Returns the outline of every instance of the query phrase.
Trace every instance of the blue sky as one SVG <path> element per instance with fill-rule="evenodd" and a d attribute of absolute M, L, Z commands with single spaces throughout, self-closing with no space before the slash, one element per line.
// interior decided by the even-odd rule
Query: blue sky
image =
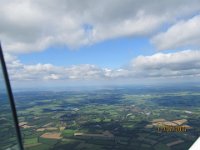
<path fill-rule="evenodd" d="M 93 45 L 84 46 L 80 48 L 75 49 L 71 49 L 66 46 L 57 46 L 51 47 L 41 52 L 39 52 L 24 54 L 19 55 L 19 59 L 20 59 L 22 63 L 29 64 L 44 63 L 50 63 L 54 65 L 63 66 L 67 66 L 85 64 L 92 64 L 96 65 L 100 67 L 106 67 L 114 69 L 119 68 L 123 65 L 125 65 L 129 63 L 131 59 L 138 56 L 139 55 L 151 55 L 156 52 L 152 45 L 147 38 L 140 38 L 142 37 L 136 38 L 131 38 L 124 37 L 126 38 L 120 38 L 109 40 L 104 41 Z"/>
<path fill-rule="evenodd" d="M 147 0 L 143 1 L 135 0 L 104 0 L 100 1 L 92 0 L 87 0 L 83 1 L 77 0 L 66 0 L 59 2 L 52 0 L 45 1 L 25 0 L 20 1 L 16 0 L 3 0 L 0 9 L 1 10 L 0 17 L 1 21 L 0 28 L 0 35 L 10 77 L 13 85 L 17 87 L 21 86 L 26 87 L 44 85 L 48 86 L 63 85 L 91 85 L 134 84 L 159 83 L 194 82 L 199 81 L 200 73 L 200 50 L 200 32 L 199 28 L 200 24 L 200 1 L 192 0 L 170 0 L 166 1 L 154 0 L 154 3 Z"/>

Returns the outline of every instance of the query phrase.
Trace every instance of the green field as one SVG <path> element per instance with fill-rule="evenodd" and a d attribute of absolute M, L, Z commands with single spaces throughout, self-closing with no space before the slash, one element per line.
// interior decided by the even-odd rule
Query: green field
<path fill-rule="evenodd" d="M 178 90 L 163 89 L 156 88 L 140 90 L 132 88 L 126 88 L 122 89 L 108 89 L 81 91 L 71 91 L 53 92 L 49 91 L 27 92 L 22 92 L 16 93 L 16 103 L 18 111 L 19 121 L 27 123 L 23 126 L 21 126 L 21 130 L 24 141 L 25 149 L 30 150 L 52 150 L 56 149 L 63 150 L 67 149 L 76 150 L 111 150 L 141 150 L 175 150 L 179 149 L 183 150 L 187 150 L 199 135 L 200 131 L 199 125 L 200 123 L 200 95 L 198 89 L 176 89 Z M 187 125 L 192 128 L 186 131 L 188 132 L 159 132 L 154 122 L 151 122 L 156 119 L 162 119 L 167 123 L 173 123 L 173 121 L 184 121 L 183 125 Z M 41 137 L 42 135 L 48 133 L 52 133 L 47 137 Z M 172 145 L 177 141 L 184 141 L 181 143 Z"/>

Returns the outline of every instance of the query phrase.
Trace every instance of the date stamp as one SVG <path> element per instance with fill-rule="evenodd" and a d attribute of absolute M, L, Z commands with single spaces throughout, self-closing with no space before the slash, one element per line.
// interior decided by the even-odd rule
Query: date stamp
<path fill-rule="evenodd" d="M 184 126 L 176 126 L 165 125 L 157 127 L 158 132 L 186 132 L 188 129 L 188 127 Z"/>

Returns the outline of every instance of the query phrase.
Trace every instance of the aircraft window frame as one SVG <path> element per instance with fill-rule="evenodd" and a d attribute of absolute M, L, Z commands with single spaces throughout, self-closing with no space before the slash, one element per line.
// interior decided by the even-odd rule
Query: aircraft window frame
<path fill-rule="evenodd" d="M 7 70 L 6 65 L 4 58 L 3 51 L 1 46 L 1 42 L 0 44 L 0 64 L 2 68 L 3 77 L 4 79 L 6 88 L 9 101 L 12 113 L 11 111 L 11 113 L 13 118 L 15 130 L 16 130 L 16 136 L 19 147 L 20 150 L 24 150 L 22 142 L 21 132 L 20 131 L 19 124 L 18 120 L 17 113 L 15 105 L 14 98 L 13 96 L 11 87 L 9 78 Z"/>

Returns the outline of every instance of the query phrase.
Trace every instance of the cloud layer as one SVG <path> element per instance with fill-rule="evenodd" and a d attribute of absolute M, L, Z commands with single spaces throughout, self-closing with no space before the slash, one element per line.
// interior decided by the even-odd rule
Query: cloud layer
<path fill-rule="evenodd" d="M 25 65 L 20 62 L 17 58 L 13 58 L 8 55 L 6 55 L 8 67 L 11 79 L 16 82 L 27 81 L 38 81 L 42 83 L 44 81 L 55 81 L 53 80 L 60 81 L 96 81 L 101 82 L 110 81 L 114 81 L 116 82 L 121 79 L 133 80 L 142 79 L 148 79 L 152 78 L 159 79 L 181 78 L 196 77 L 194 78 L 200 77 L 200 51 L 196 50 L 184 50 L 186 51 L 164 54 L 166 53 L 158 53 L 153 55 L 147 56 L 139 56 L 132 60 L 128 66 L 117 69 L 101 68 L 94 65 L 86 64 L 68 67 L 61 67 L 48 64 Z"/>
<path fill-rule="evenodd" d="M 166 54 L 162 53 L 158 53 L 151 56 L 139 56 L 135 59 L 132 62 L 132 66 L 136 71 L 134 72 L 140 76 L 147 77 L 176 77 L 174 78 L 180 77 L 184 77 L 188 76 L 193 77 L 197 76 L 196 77 L 200 75 L 200 61 L 199 63 L 200 57 L 200 51 L 185 50 L 185 51 L 173 53 L 168 53 Z"/>
<path fill-rule="evenodd" d="M 14 53 L 23 53 L 43 50 L 48 47 L 54 45 L 66 45 L 72 49 L 84 45 L 88 45 L 105 40 L 119 37 L 130 36 L 148 36 L 161 29 L 163 24 L 168 23 L 173 23 L 181 18 L 190 16 L 200 11 L 200 1 L 196 0 L 171 0 L 165 1 L 155 0 L 151 1 L 145 0 L 100 0 L 102 1 L 86 0 L 82 1 L 78 0 L 62 0 L 58 1 L 50 0 L 2 0 L 0 8 L 0 18 L 1 22 L 0 27 L 0 36 L 5 50 Z M 168 42 L 161 42 L 158 46 L 160 36 L 163 41 L 166 41 L 167 36 L 171 37 L 171 31 L 176 30 L 177 26 L 190 27 L 190 22 L 187 26 L 187 22 L 180 22 L 167 32 L 166 35 L 158 35 L 153 41 L 160 49 L 169 48 L 173 43 Z M 180 39 L 177 44 L 183 41 Z M 198 18 L 192 18 L 198 21 Z"/>
<path fill-rule="evenodd" d="M 185 20 L 179 21 L 175 24 L 172 26 L 165 32 L 160 33 L 154 37 L 153 36 L 152 42 L 156 45 L 158 49 L 162 50 L 169 49 L 174 49 L 186 46 L 190 46 L 191 47 L 196 46 L 200 46 L 200 29 L 199 31 L 200 23 L 200 15 L 198 15 L 188 20 Z"/>
<path fill-rule="evenodd" d="M 199 48 L 200 44 L 200 14 L 200 0 L 168 0 L 164 1 L 158 0 L 103 0 L 99 1 L 89 0 L 61 0 L 57 1 L 53 0 L 2 0 L 0 8 L 0 35 L 11 79 L 16 82 L 27 81 L 27 83 L 33 81 L 43 82 L 48 81 L 96 81 L 100 82 L 117 81 L 121 79 L 133 80 L 154 78 L 158 79 L 199 77 L 200 71 L 200 53 Z M 90 64 L 86 64 L 70 66 L 57 66 L 50 64 L 38 64 L 28 65 L 21 63 L 17 56 L 23 53 L 42 51 L 49 47 L 54 46 L 64 45 L 72 49 L 76 49 L 82 46 L 89 45 L 104 41 L 110 39 L 125 37 L 138 37 L 141 36 L 146 36 L 158 50 L 165 50 L 174 49 L 183 51 L 171 53 L 158 53 L 148 56 L 138 56 L 131 61 L 128 66 L 115 69 L 107 68 L 103 68 Z"/>

